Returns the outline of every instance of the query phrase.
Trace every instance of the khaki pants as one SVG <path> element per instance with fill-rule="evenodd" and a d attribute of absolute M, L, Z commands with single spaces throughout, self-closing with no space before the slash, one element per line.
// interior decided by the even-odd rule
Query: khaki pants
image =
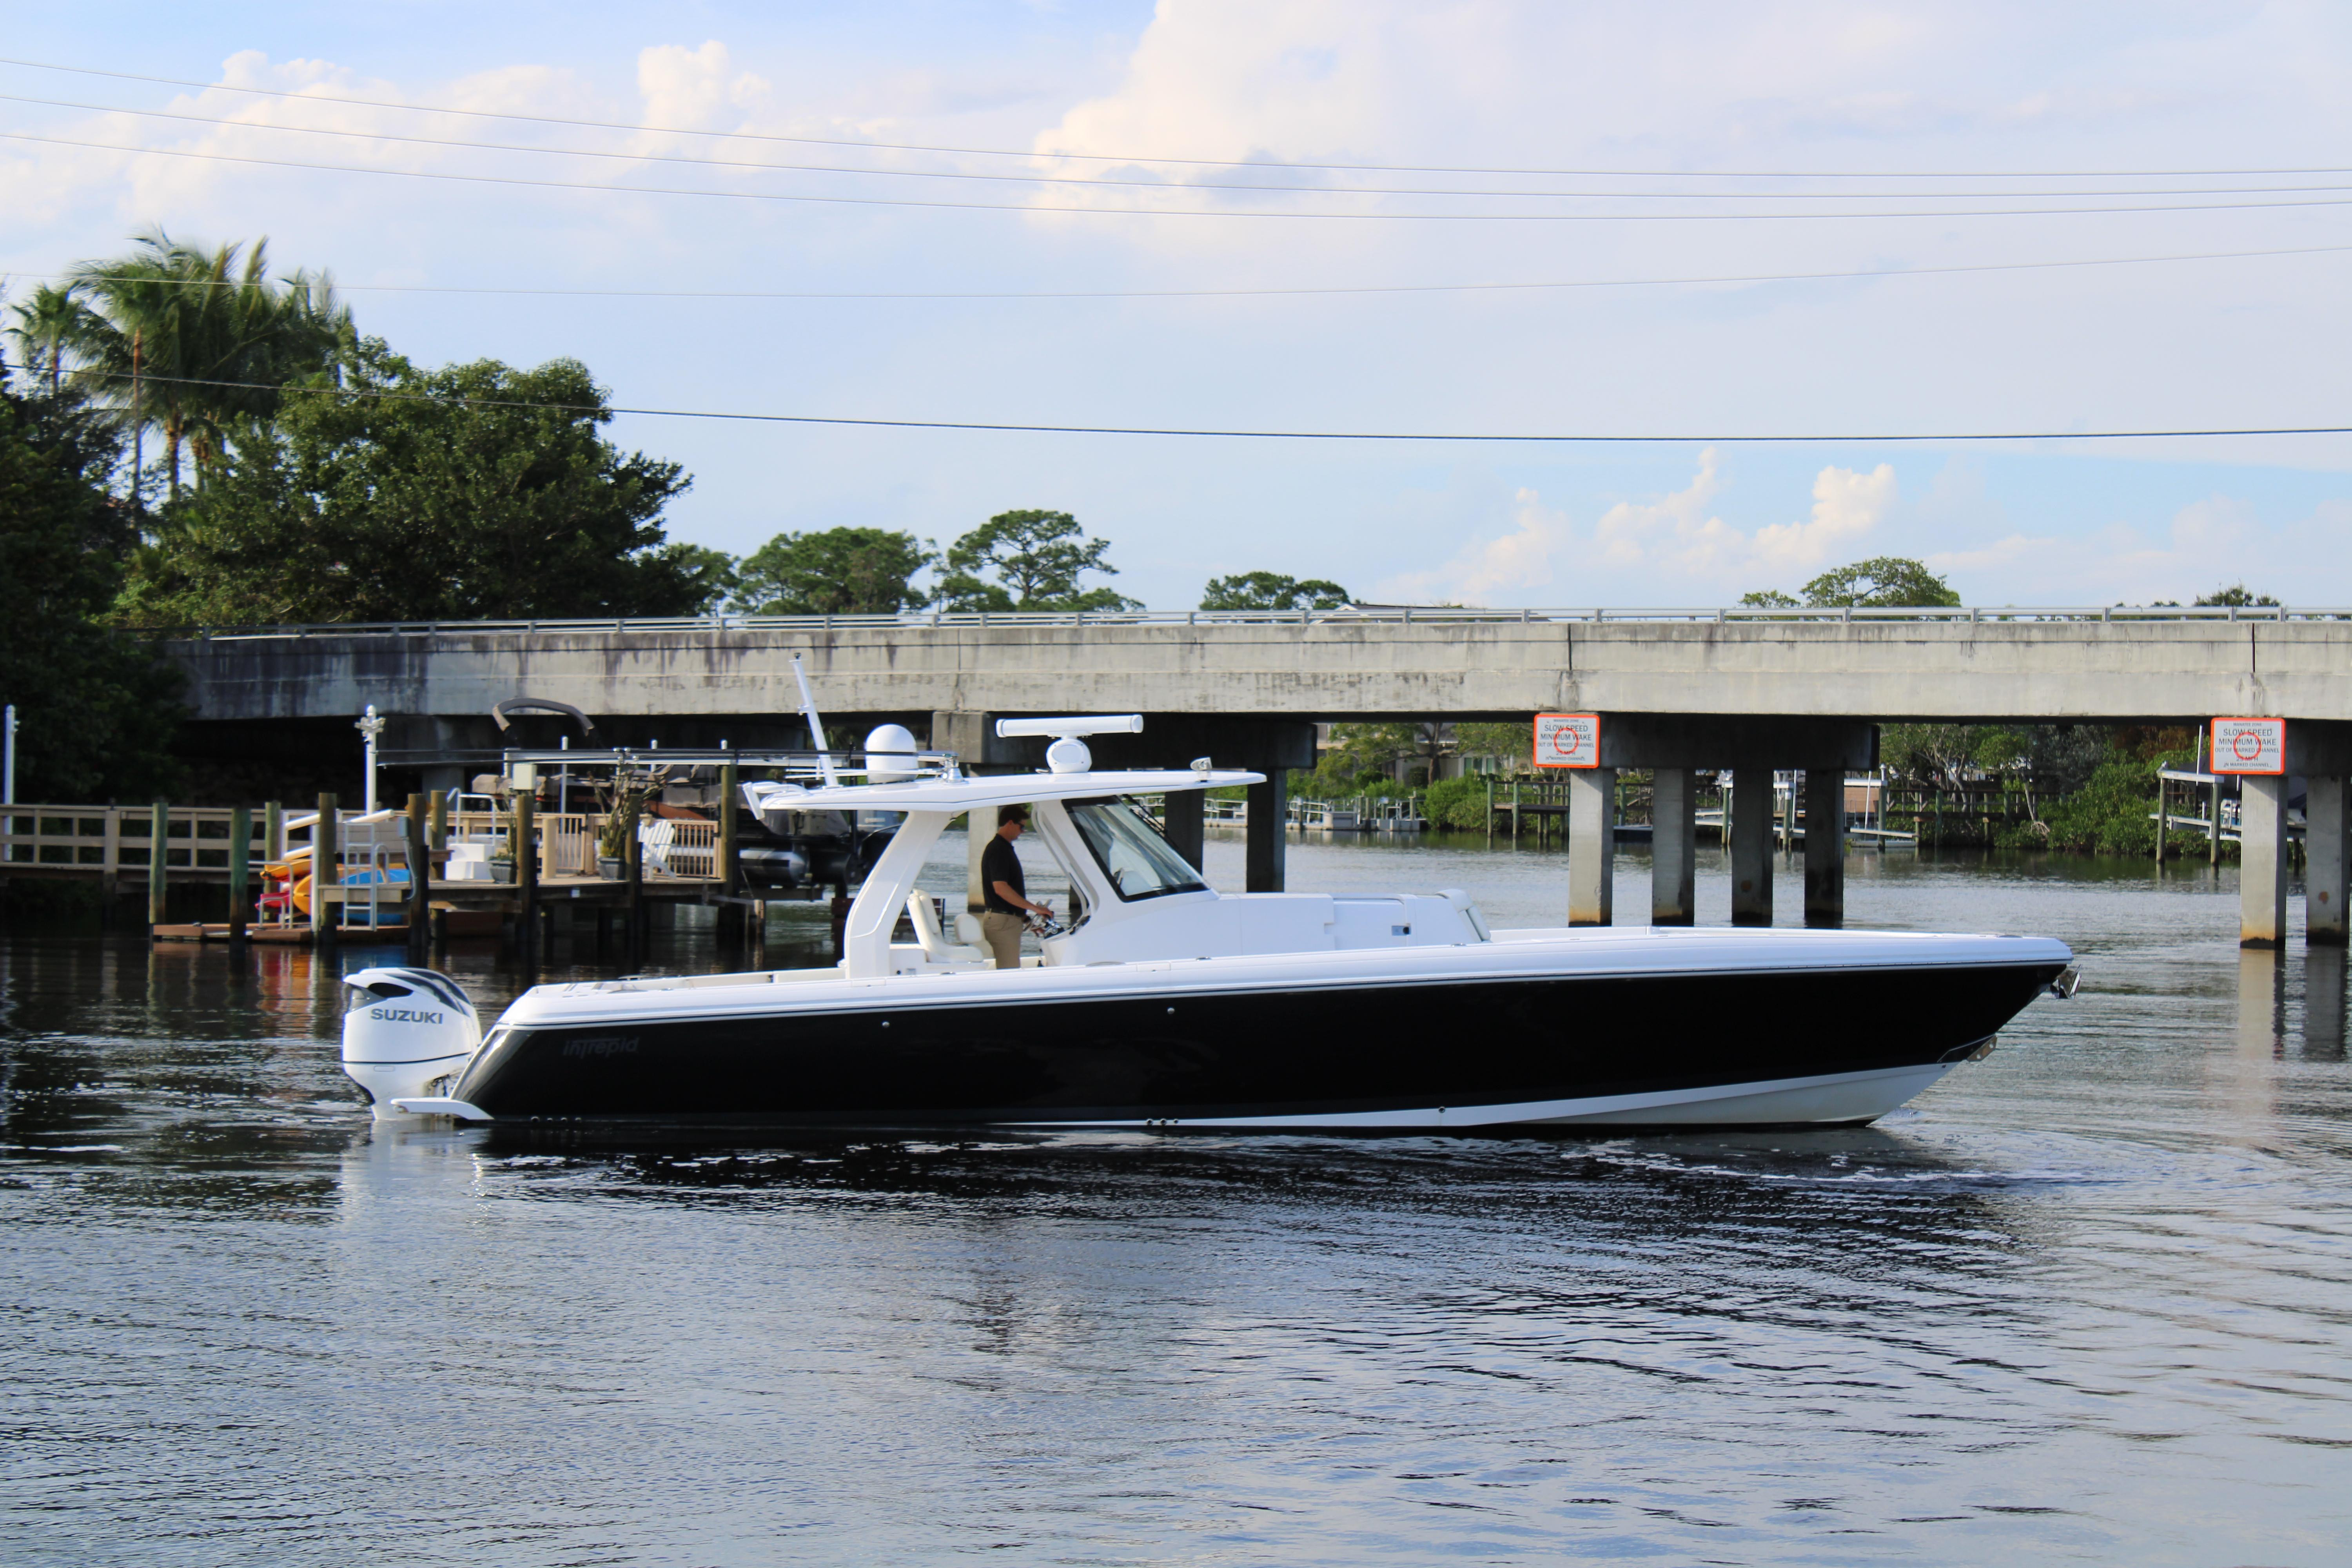
<path fill-rule="evenodd" d="M 982 927 L 984 942 L 994 956 L 997 969 L 1017 969 L 1020 965 L 1020 942 L 1026 922 L 1024 915 L 988 910 L 982 916 Z"/>

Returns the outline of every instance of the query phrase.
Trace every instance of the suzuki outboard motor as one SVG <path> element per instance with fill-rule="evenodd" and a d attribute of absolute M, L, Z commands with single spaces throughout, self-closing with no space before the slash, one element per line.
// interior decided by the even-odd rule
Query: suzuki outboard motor
<path fill-rule="evenodd" d="M 341 1046 L 342 1068 L 367 1095 L 379 1118 L 404 1114 L 389 1103 L 395 1098 L 426 1097 L 439 1093 L 461 1073 L 481 1043 L 478 1016 L 461 987 L 437 971 L 412 968 L 369 968 L 343 977 L 347 992 Z"/>

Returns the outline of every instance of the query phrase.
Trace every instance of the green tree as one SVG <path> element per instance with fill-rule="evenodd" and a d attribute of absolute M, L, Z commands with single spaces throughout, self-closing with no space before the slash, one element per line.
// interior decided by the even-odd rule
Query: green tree
<path fill-rule="evenodd" d="M 1337 609 L 1353 603 L 1350 594 L 1338 584 L 1321 579 L 1300 580 L 1274 573 L 1256 571 L 1212 579 L 1205 586 L 1200 608 L 1203 610 L 1245 610 L 1285 611 Z"/>
<path fill-rule="evenodd" d="M 1945 581 L 1916 559 L 1879 556 L 1822 573 L 1803 586 L 1801 601 L 1774 589 L 1744 595 L 1741 605 L 1759 607 L 1856 607 L 1956 606 L 1961 598 Z"/>
<path fill-rule="evenodd" d="M 277 421 L 239 425 L 232 456 L 215 482 L 166 513 L 152 546 L 142 552 L 122 606 L 126 619 L 147 626 L 691 614 L 709 607 L 724 591 L 728 561 L 718 552 L 666 540 L 660 513 L 690 483 L 677 464 L 617 449 L 598 433 L 612 417 L 604 391 L 574 360 L 519 371 L 491 360 L 424 371 L 371 338 L 342 362 L 343 388 L 290 389 Z"/>
<path fill-rule="evenodd" d="M 1508 722 L 1459 722 L 1452 726 L 1455 750 L 1463 756 L 1492 756 L 1503 760 L 1506 773 L 1532 772 L 1534 752 L 1533 714 L 1525 720 Z"/>
<path fill-rule="evenodd" d="M 2241 582 L 2197 597 L 2194 601 L 2196 606 L 2226 606 L 2245 607 L 2279 605 L 2281 601 L 2267 595 L 2254 595 Z"/>
<path fill-rule="evenodd" d="M 841 527 L 817 532 L 779 534 L 740 563 L 730 603 L 731 609 L 752 614 L 792 615 L 892 614 L 926 604 L 929 596 L 910 581 L 937 560 L 935 549 L 908 533 L 867 527 Z"/>
<path fill-rule="evenodd" d="M 182 447 L 193 447 L 200 483 L 221 458 L 226 429 L 239 420 L 266 419 L 276 413 L 280 384 L 320 373 L 352 336 L 351 319 L 326 279 L 298 272 L 281 285 L 268 280 L 265 241 L 204 249 L 174 241 L 159 228 L 139 237 L 130 257 L 76 267 L 68 290 L 89 307 L 69 320 L 59 345 L 77 361 L 79 379 L 135 431 L 160 427 L 165 440 L 167 488 L 175 498 L 180 488 Z"/>
<path fill-rule="evenodd" d="M 26 368 L 45 376 L 50 399 L 61 396 L 64 363 L 68 353 L 77 353 L 79 344 L 102 329 L 104 325 L 71 289 L 46 283 L 12 309 L 16 321 L 6 332 L 16 346 Z"/>
<path fill-rule="evenodd" d="M 120 451 L 112 424 L 75 396 L 24 398 L 0 389 L 0 700 L 19 708 L 19 798 L 35 802 L 79 803 L 145 797 L 169 784 L 175 771 L 168 749 L 183 714 L 180 675 L 132 636 L 100 623 L 116 593 L 135 533 L 129 515 L 103 488 Z"/>
<path fill-rule="evenodd" d="M 1408 764 L 1409 773 L 1418 771 L 1423 782 L 1436 777 L 1444 758 L 1454 753 L 1455 744 L 1450 727 L 1434 721 L 1392 721 L 1387 722 L 1335 724 L 1331 730 L 1332 753 L 1326 761 L 1335 774 L 1391 773 L 1400 763 Z M 1327 764 L 1318 763 L 1318 773 Z"/>
<path fill-rule="evenodd" d="M 938 594 L 948 609 L 971 611 L 1051 610 L 1118 610 L 1142 607 L 1108 588 L 1080 589 L 1079 580 L 1087 572 L 1115 576 L 1117 570 L 1105 560 L 1108 541 L 1088 540 L 1075 517 L 1064 511 L 1024 510 L 999 513 L 981 527 L 957 539 L 947 552 Z"/>

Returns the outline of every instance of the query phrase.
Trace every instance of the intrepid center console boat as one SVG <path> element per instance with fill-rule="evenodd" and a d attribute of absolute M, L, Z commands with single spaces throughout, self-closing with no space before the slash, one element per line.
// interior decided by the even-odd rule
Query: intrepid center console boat
<path fill-rule="evenodd" d="M 905 814 L 852 905 L 837 967 L 539 985 L 520 997 L 484 1036 L 455 983 L 433 971 L 382 967 L 351 974 L 344 1061 L 379 1111 L 495 1122 L 574 1121 L 859 1129 L 1144 1127 L 1427 1131 L 1521 1125 L 1670 1128 L 1868 1123 L 1992 1047 L 1997 1031 L 2040 994 L 2073 994 L 2072 952 L 2059 942 L 2030 937 L 1765 929 L 1624 928 L 1493 930 L 1464 891 L 1380 896 L 1218 892 L 1167 843 L 1139 800 L 1261 780 L 1200 761 L 1189 771 L 1095 772 L 1081 735 L 1141 728 L 1133 717 L 1006 721 L 1006 732 L 1056 735 L 1045 773 L 964 777 L 953 760 L 860 783 L 746 784 L 754 811 Z M 1018 970 L 997 971 L 969 929 L 949 933 L 915 879 L 944 829 L 965 815 L 985 833 L 1005 804 L 1029 805 L 1034 832 L 1069 878 L 1075 917 Z M 892 941 L 903 910 L 919 940 Z"/>

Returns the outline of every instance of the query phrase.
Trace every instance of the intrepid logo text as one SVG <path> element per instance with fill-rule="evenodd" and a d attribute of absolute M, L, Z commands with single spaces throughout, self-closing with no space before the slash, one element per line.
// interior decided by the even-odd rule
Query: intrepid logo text
<path fill-rule="evenodd" d="M 625 1054 L 635 1054 L 638 1049 L 639 1040 L 634 1037 L 600 1037 L 571 1040 L 564 1045 L 562 1054 L 566 1057 L 608 1057 Z"/>

